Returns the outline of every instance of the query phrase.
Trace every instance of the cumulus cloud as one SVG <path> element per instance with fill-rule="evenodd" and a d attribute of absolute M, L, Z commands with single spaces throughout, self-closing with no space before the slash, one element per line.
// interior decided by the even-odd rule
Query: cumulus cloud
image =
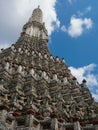
<path fill-rule="evenodd" d="M 93 94 L 93 98 L 96 99 L 94 100 L 98 102 L 98 93 L 91 93 Z"/>
<path fill-rule="evenodd" d="M 94 75 L 93 73 L 95 69 L 97 66 L 96 64 L 92 64 L 78 68 L 73 67 L 69 67 L 73 75 L 77 78 L 80 83 L 81 83 L 82 80 L 85 79 L 87 80 L 87 84 L 90 86 L 97 86 L 98 84 L 98 82 L 97 75 Z"/>
<path fill-rule="evenodd" d="M 39 4 L 44 14 L 44 16 L 43 18 L 45 23 L 48 30 L 49 35 L 51 35 L 52 32 L 60 26 L 60 23 L 58 19 L 57 18 L 56 9 L 55 11 L 56 0 L 43 0 L 43 2 L 40 0 L 9 0 L 11 1 L 4 0 L 0 0 L 0 42 L 1 46 L 5 43 L 9 44 L 10 43 L 15 42 L 19 35 L 22 29 L 22 27 L 28 20 L 32 13 L 33 9 L 37 7 Z"/>
<path fill-rule="evenodd" d="M 70 24 L 69 27 L 66 28 L 66 27 L 64 24 L 61 28 L 61 30 L 68 33 L 68 35 L 74 38 L 81 36 L 85 31 L 86 30 L 88 30 L 92 28 L 93 24 L 93 22 L 91 18 L 77 18 L 74 16 L 72 16 L 70 20 Z M 66 29 L 66 32 L 65 30 Z"/>
<path fill-rule="evenodd" d="M 4 49 L 9 47 L 11 45 L 7 43 L 2 43 L 4 44 L 0 44 L 0 48 L 2 49 L 3 47 Z M 1 50 L 0 49 L 0 51 L 1 51 Z"/>
<path fill-rule="evenodd" d="M 79 83 L 81 83 L 83 79 L 86 79 L 87 83 L 88 86 L 92 93 L 94 98 L 96 99 L 94 100 L 98 100 L 98 94 L 97 96 L 98 92 L 98 74 L 95 73 L 97 66 L 96 64 L 92 64 L 78 68 L 73 67 L 69 67 L 69 69 L 70 69 L 72 74 L 76 77 Z"/>
<path fill-rule="evenodd" d="M 96 91 L 92 93 L 95 100 L 98 102 L 98 88 Z"/>
<path fill-rule="evenodd" d="M 92 28 L 92 24 L 93 24 L 92 20 L 90 18 L 86 18 L 82 19 L 83 18 L 77 18 L 74 16 L 72 16 L 70 21 L 70 25 L 68 29 L 68 34 L 72 37 L 77 37 L 82 35 L 87 28 L 88 30 Z"/>

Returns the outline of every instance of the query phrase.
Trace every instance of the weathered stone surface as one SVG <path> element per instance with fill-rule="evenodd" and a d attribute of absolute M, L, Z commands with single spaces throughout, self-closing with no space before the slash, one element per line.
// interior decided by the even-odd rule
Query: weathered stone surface
<path fill-rule="evenodd" d="M 11 130 L 82 130 L 88 130 L 92 129 L 93 130 L 97 130 L 98 120 L 98 104 L 94 101 L 90 92 L 86 85 L 86 81 L 84 79 L 82 83 L 83 84 L 79 84 L 77 80 L 71 73 L 66 64 L 64 59 L 59 59 L 59 57 L 53 57 L 50 53 L 48 46 L 48 34 L 44 24 L 42 20 L 43 15 L 41 10 L 38 6 L 38 8 L 34 10 L 32 15 L 28 22 L 23 26 L 23 30 L 17 42 L 10 47 L 4 50 L 0 54 L 0 128 L 4 130 L 8 128 Z"/>

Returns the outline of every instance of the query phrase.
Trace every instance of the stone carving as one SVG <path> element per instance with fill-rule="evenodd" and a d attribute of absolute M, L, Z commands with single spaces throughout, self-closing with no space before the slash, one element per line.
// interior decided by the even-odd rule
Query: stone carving
<path fill-rule="evenodd" d="M 89 124 L 91 126 L 89 130 L 90 130 L 92 126 L 92 130 L 97 130 L 98 122 L 98 103 L 94 101 L 90 92 L 86 84 L 86 80 L 83 80 L 82 84 L 79 84 L 76 78 L 72 75 L 65 62 L 64 57 L 62 60 L 57 56 L 56 58 L 51 55 L 48 46 L 48 35 L 47 30 L 43 21 L 43 13 L 39 7 L 34 10 L 32 15 L 28 22 L 24 25 L 23 30 L 17 42 L 10 47 L 6 49 L 2 49 L 0 53 L 0 122 L 2 122 L 11 130 L 28 130 L 32 129 L 41 130 L 47 130 L 45 129 L 54 130 L 70 129 L 78 130 L 81 128 L 83 130 L 87 129 Z M 5 130 L 1 124 L 2 130 Z"/>

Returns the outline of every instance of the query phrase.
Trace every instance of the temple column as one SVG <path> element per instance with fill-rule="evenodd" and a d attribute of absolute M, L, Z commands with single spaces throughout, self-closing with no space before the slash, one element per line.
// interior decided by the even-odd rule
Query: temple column
<path fill-rule="evenodd" d="M 28 125 L 30 129 L 33 123 L 34 116 L 32 114 L 28 114 L 26 118 L 25 126 L 26 125 L 27 127 Z"/>
<path fill-rule="evenodd" d="M 12 125 L 12 130 L 17 130 L 17 124 L 16 120 L 13 120 Z"/>
<path fill-rule="evenodd" d="M 7 115 L 7 110 L 3 110 L 1 111 L 0 112 L 0 120 L 3 122 L 5 122 Z"/>
<path fill-rule="evenodd" d="M 77 122 L 74 122 L 74 130 L 81 130 L 81 127 L 79 121 L 75 121 Z"/>
<path fill-rule="evenodd" d="M 56 118 L 52 118 L 51 123 L 51 130 L 58 130 L 58 120 Z"/>

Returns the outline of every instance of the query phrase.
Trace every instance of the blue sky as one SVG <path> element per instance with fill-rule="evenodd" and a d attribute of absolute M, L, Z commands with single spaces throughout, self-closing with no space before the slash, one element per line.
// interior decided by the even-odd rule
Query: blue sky
<path fill-rule="evenodd" d="M 84 78 L 88 81 L 88 85 L 95 98 L 98 99 L 98 75 L 98 38 L 97 34 L 98 30 L 98 18 L 97 9 L 98 1 L 96 0 L 65 0 L 58 0 L 56 5 L 56 9 L 58 18 L 60 21 L 60 29 L 52 34 L 51 39 L 49 46 L 52 53 L 52 54 L 57 55 L 58 55 L 65 58 L 66 62 L 70 67 L 72 70 L 72 72 L 78 79 L 80 83 L 83 77 Z M 72 16 L 75 20 L 85 21 L 85 19 L 88 21 L 87 24 L 79 26 L 78 25 L 76 29 L 70 30 L 74 33 L 70 34 L 68 31 L 69 28 L 71 24 L 70 25 Z M 81 26 L 83 30 L 80 34 L 78 31 L 78 30 Z M 88 29 L 87 27 L 90 21 L 90 26 Z M 74 26 L 74 22 L 72 22 L 72 26 Z M 77 21 L 77 24 L 79 24 L 79 21 Z M 87 67 L 86 70 L 83 68 Z"/>
<path fill-rule="evenodd" d="M 95 2 L 98 0 L 86 0 L 86 3 L 85 1 L 78 0 L 74 0 L 74 2 L 70 4 L 68 1 L 62 0 L 58 0 L 56 8 L 58 16 L 59 21 L 60 19 L 61 26 L 65 25 L 67 29 L 70 23 L 70 20 L 72 16 L 75 16 L 76 19 L 80 18 L 83 19 L 87 18 L 92 20 L 92 27 L 89 29 L 84 29 L 84 31 L 80 36 L 74 37 L 71 36 L 66 32 L 60 30 L 56 31 L 53 33 L 51 38 L 52 40 L 52 44 L 49 45 L 49 46 L 51 50 L 54 55 L 58 54 L 61 57 L 66 57 L 66 60 L 68 64 L 76 67 L 87 65 L 91 63 L 98 63 L 98 56 L 97 58 L 98 52 L 98 39 L 97 35 L 98 29 L 98 25 L 97 23 L 98 19 L 97 8 L 98 2 Z M 83 12 L 83 16 L 79 16 L 78 12 L 80 11 L 82 14 Z M 88 7 L 89 9 L 90 10 L 86 11 Z"/>
<path fill-rule="evenodd" d="M 70 68 L 72 72 L 77 78 L 80 83 L 84 77 L 87 81 L 87 84 L 92 93 L 94 98 L 98 101 L 98 50 L 98 32 L 98 6 L 98 0 L 42 0 L 29 0 L 0 0 L 0 48 L 5 48 L 9 46 L 15 42 L 18 38 L 22 29 L 22 27 L 28 20 L 32 13 L 33 9 L 40 5 L 44 15 L 44 20 L 49 33 L 49 46 L 51 53 L 55 56 L 59 56 L 60 58 L 64 57 L 67 64 Z"/>

